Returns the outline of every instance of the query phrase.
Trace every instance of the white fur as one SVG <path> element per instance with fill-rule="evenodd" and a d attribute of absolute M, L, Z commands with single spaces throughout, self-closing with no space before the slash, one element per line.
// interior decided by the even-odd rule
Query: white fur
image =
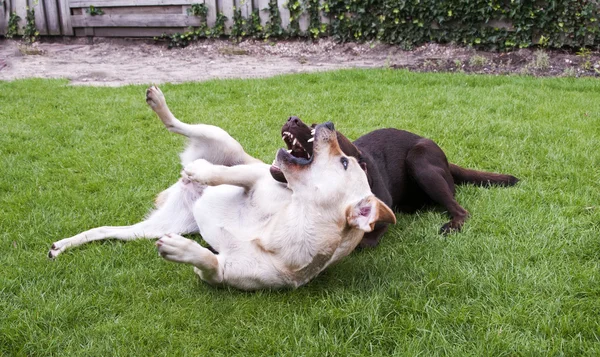
<path fill-rule="evenodd" d="M 354 158 L 350 158 L 347 170 L 340 164 L 341 153 L 334 135 L 325 128 L 317 130 L 313 162 L 310 166 L 299 168 L 285 162 L 279 164 L 289 183 L 285 185 L 274 180 L 269 171 L 270 166 L 246 154 L 241 145 L 222 129 L 208 125 L 191 125 L 180 122 L 169 110 L 162 93 L 156 86 L 147 90 L 147 102 L 170 131 L 187 136 L 191 142 L 180 157 L 184 168 L 181 180 L 157 196 L 157 208 L 142 222 L 128 227 L 99 227 L 53 243 L 49 255 L 52 259 L 68 248 L 96 240 L 111 238 L 126 240 L 140 238 L 161 238 L 157 243 L 159 253 L 167 260 L 193 265 L 202 279 L 212 284 L 224 284 L 247 290 L 266 288 L 297 287 L 307 282 L 329 265 L 349 254 L 380 217 L 373 212 L 385 211 L 389 222 L 393 217 L 391 211 L 371 194 L 365 175 Z M 193 241 L 178 235 L 199 231 L 205 241 L 220 254 L 215 254 Z M 369 213 L 366 217 L 356 217 L 366 205 Z"/>

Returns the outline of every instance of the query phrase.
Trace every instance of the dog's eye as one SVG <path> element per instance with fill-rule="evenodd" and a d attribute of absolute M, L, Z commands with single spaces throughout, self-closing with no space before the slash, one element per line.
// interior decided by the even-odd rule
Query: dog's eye
<path fill-rule="evenodd" d="M 342 157 L 340 160 L 345 170 L 347 170 L 348 164 L 348 159 L 346 157 Z"/>

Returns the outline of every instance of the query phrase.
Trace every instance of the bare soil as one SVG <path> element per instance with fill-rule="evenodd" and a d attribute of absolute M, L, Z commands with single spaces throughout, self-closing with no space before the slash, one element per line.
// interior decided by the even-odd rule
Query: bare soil
<path fill-rule="evenodd" d="M 183 49 L 167 49 L 165 45 L 148 40 L 67 38 L 58 40 L 43 40 L 32 45 L 25 45 L 19 41 L 9 40 L 0 40 L 0 80 L 10 80 L 35 77 L 48 78 L 67 78 L 74 85 L 90 85 L 117 86 L 131 84 L 197 81 L 228 78 L 249 78 L 266 77 L 283 74 L 321 71 L 345 68 L 404 68 L 415 71 L 484 73 L 493 74 L 523 74 L 541 76 L 598 76 L 600 72 L 600 53 L 578 54 L 565 51 L 548 51 L 524 49 L 508 53 L 485 52 L 448 45 L 428 44 L 410 51 L 401 50 L 397 47 L 375 43 L 357 43 L 338 44 L 330 40 L 321 40 L 317 42 L 299 41 L 280 41 L 275 43 L 251 40 L 235 43 L 225 40 L 207 40 L 195 43 Z"/>

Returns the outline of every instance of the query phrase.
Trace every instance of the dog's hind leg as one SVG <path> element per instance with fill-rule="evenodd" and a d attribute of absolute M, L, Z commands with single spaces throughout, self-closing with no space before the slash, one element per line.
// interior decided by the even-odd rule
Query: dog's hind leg
<path fill-rule="evenodd" d="M 440 230 L 441 234 L 449 233 L 453 231 L 459 231 L 467 218 L 469 214 L 463 207 L 461 207 L 454 197 L 455 189 L 453 178 L 445 155 L 441 149 L 432 141 L 428 139 L 423 139 L 411 148 L 407 156 L 406 161 L 407 168 L 411 177 L 415 180 L 419 187 L 428 195 L 430 199 L 444 207 L 448 212 L 451 218 L 450 222 L 443 225 Z"/>
<path fill-rule="evenodd" d="M 265 288 L 298 287 L 297 281 L 287 274 L 282 276 L 271 258 L 252 249 L 256 249 L 252 243 L 245 245 L 238 245 L 234 248 L 230 246 L 227 252 L 216 255 L 194 241 L 175 234 L 167 234 L 156 242 L 159 254 L 166 260 L 174 262 L 194 265 L 194 272 L 199 275 L 201 279 L 212 285 L 228 285 L 243 290 L 253 290 Z"/>
<path fill-rule="evenodd" d="M 198 232 L 198 227 L 192 213 L 192 204 L 200 193 L 196 191 L 187 189 L 181 181 L 167 189 L 168 194 L 165 200 L 159 208 L 151 213 L 146 220 L 130 226 L 107 226 L 94 228 L 71 237 L 60 240 L 52 244 L 48 254 L 49 258 L 54 258 L 69 248 L 78 246 L 93 241 L 111 238 L 122 240 L 129 240 L 145 238 L 149 239 L 154 238 L 158 238 L 168 233 L 178 233 L 182 234 Z M 189 183 L 186 185 L 194 185 L 194 183 Z"/>
<path fill-rule="evenodd" d="M 217 256 L 207 249 L 201 246 L 196 242 L 176 234 L 167 234 L 156 242 L 159 254 L 166 260 L 179 263 L 190 264 L 194 266 L 196 271 L 204 281 L 213 284 L 221 283 L 223 278 L 222 271 L 219 267 L 219 262 Z"/>
<path fill-rule="evenodd" d="M 164 96 L 160 89 L 156 86 L 152 86 L 146 90 L 146 101 L 159 117 L 169 131 L 185 136 L 189 139 L 189 144 L 185 151 L 180 155 L 183 166 L 197 159 L 204 159 L 214 164 L 229 166 L 261 162 L 246 153 L 240 143 L 233 138 L 224 130 L 218 127 L 212 125 L 183 123 L 174 116 L 168 107 Z"/>

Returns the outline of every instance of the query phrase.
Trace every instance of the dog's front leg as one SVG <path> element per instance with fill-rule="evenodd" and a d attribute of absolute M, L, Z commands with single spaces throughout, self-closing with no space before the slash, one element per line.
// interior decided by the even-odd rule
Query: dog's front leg
<path fill-rule="evenodd" d="M 181 155 L 182 164 L 185 165 L 197 159 L 203 158 L 215 164 L 230 166 L 240 164 L 259 163 L 260 161 L 247 154 L 239 143 L 224 130 L 214 125 L 198 124 L 188 124 L 180 121 L 174 116 L 167 105 L 165 98 L 161 90 L 157 86 L 152 86 L 146 90 L 146 102 L 158 116 L 168 130 L 175 133 L 185 136 L 190 139 L 189 145 Z"/>
<path fill-rule="evenodd" d="M 257 181 L 264 177 L 265 170 L 258 165 L 242 165 L 230 166 L 214 165 L 204 159 L 199 159 L 186 166 L 182 173 L 183 177 L 201 184 L 211 186 L 216 186 L 225 184 L 243 187 L 248 190 L 255 185 Z"/>
<path fill-rule="evenodd" d="M 376 247 L 379 243 L 379 241 L 383 235 L 387 232 L 389 225 L 381 223 L 376 225 L 373 231 L 365 233 L 361 241 L 358 246 L 360 248 L 371 248 Z"/>
<path fill-rule="evenodd" d="M 174 116 L 167 105 L 164 95 L 160 89 L 155 86 L 151 86 L 146 91 L 146 102 L 158 116 L 168 130 L 185 136 L 189 136 L 192 125 L 181 122 Z"/>

